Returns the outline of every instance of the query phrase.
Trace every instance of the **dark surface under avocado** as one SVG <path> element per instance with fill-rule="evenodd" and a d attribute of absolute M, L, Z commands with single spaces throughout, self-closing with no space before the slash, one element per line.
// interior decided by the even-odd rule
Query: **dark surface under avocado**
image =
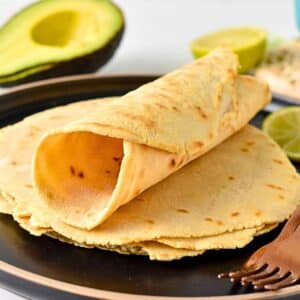
<path fill-rule="evenodd" d="M 60 60 L 56 57 L 51 56 L 51 47 L 47 47 L 49 54 L 43 59 L 39 58 L 35 63 L 26 65 L 26 56 L 24 59 L 24 64 L 16 67 L 14 72 L 7 72 L 6 75 L 0 56 L 0 85 L 5 86 L 10 86 L 22 83 L 54 77 L 75 74 L 81 74 L 94 72 L 110 60 L 115 52 L 122 38 L 125 28 L 123 15 L 120 9 L 109 0 L 78 0 L 72 1 L 72 7 L 65 7 L 66 3 L 70 5 L 70 0 L 42 0 L 24 9 L 6 23 L 0 30 L 0 44 L 1 46 L 1 36 L 5 35 L 10 33 L 9 29 L 12 23 L 16 23 L 15 18 L 20 23 L 27 23 L 27 18 L 31 16 L 30 11 L 33 7 L 36 13 L 40 11 L 36 7 L 38 4 L 42 9 L 42 17 L 48 18 L 53 12 L 53 7 L 50 7 L 49 12 L 45 7 L 50 4 L 51 5 L 55 4 L 54 13 L 66 10 L 77 9 L 77 14 L 80 14 L 80 4 L 91 2 L 95 9 L 98 8 L 98 12 L 102 9 L 102 5 L 110 8 L 105 10 L 108 12 L 113 11 L 111 19 L 115 18 L 116 23 L 111 29 L 112 25 L 105 28 L 106 40 L 98 47 L 93 47 L 92 51 L 87 47 L 87 53 L 83 52 L 72 56 L 72 52 L 66 48 L 54 46 L 54 51 L 69 51 L 70 57 L 66 56 Z M 2 50 L 0 46 L 1 53 L 6 50 L 11 52 L 11 48 Z M 95 39 L 100 38 L 101 32 L 99 36 L 95 36 Z M 22 21 L 23 12 L 26 15 Z M 33 30 L 29 25 L 28 30 Z M 92 14 L 98 14 L 94 10 Z M 42 47 L 38 43 L 36 47 Z M 106 11 L 101 11 L 102 15 Z M 14 47 L 18 47 L 18 42 Z M 33 46 L 31 51 L 35 51 Z"/>

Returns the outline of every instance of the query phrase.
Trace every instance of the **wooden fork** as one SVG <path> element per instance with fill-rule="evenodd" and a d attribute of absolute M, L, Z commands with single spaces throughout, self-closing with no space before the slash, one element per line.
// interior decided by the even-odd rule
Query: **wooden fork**
<path fill-rule="evenodd" d="M 229 277 L 232 282 L 239 282 L 243 285 L 252 285 L 255 289 L 276 290 L 287 286 L 297 282 L 300 278 L 300 205 L 290 218 L 277 238 L 272 242 L 257 250 L 242 267 L 240 270 L 219 274 L 217 278 L 222 278 Z"/>

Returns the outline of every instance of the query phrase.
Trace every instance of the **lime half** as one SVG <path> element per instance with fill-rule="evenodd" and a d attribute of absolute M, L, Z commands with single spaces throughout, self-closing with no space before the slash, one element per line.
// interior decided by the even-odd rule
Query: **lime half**
<path fill-rule="evenodd" d="M 296 107 L 291 107 L 280 110 L 271 114 L 264 120 L 262 128 L 264 132 L 265 132 L 277 142 L 292 160 L 300 161 L 300 106 Z"/>
<path fill-rule="evenodd" d="M 240 63 L 240 72 L 242 73 L 246 72 L 255 67 L 258 63 L 262 61 L 265 52 L 267 37 L 266 31 L 260 28 L 252 27 L 240 27 L 238 28 L 231 28 L 215 32 L 201 37 L 193 41 L 190 46 L 193 54 L 196 58 L 201 57 L 207 54 L 214 49 L 218 47 L 226 47 L 231 49 L 238 55 Z"/>

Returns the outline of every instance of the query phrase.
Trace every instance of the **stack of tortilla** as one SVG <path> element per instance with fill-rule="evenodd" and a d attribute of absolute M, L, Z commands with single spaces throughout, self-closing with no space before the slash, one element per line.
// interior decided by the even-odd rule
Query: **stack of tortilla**
<path fill-rule="evenodd" d="M 246 124 L 270 99 L 270 91 L 266 84 L 255 78 L 237 74 L 238 60 L 234 53 L 226 49 L 218 49 L 211 54 L 119 98 L 101 99 L 76 103 L 51 109 L 31 116 L 0 131 L 0 208 L 3 213 L 11 214 L 21 227 L 37 236 L 44 234 L 68 243 L 84 247 L 94 247 L 126 253 L 143 254 L 157 260 L 170 260 L 199 255 L 210 249 L 231 249 L 246 246 L 255 236 L 270 230 L 289 217 L 299 202 L 300 179 L 296 171 L 279 147 L 262 132 Z"/>

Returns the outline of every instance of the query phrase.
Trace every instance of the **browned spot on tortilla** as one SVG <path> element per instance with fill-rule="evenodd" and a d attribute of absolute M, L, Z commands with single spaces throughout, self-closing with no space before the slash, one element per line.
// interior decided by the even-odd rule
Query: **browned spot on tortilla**
<path fill-rule="evenodd" d="M 170 161 L 170 166 L 173 167 L 176 165 L 176 161 L 173 157 Z"/>
<path fill-rule="evenodd" d="M 151 220 L 152 219 L 150 219 L 144 220 L 148 223 L 151 224 L 155 224 L 155 221 Z"/>
<path fill-rule="evenodd" d="M 203 220 L 210 222 L 213 222 L 213 219 L 209 217 L 207 217 Z"/>
<path fill-rule="evenodd" d="M 224 225 L 224 223 L 222 221 L 218 220 L 216 220 L 216 221 L 219 226 Z"/>
<path fill-rule="evenodd" d="M 29 188 L 33 188 L 33 185 L 31 184 L 25 184 L 25 187 Z"/>
<path fill-rule="evenodd" d="M 145 172 L 145 169 L 141 169 L 139 175 L 141 177 L 143 177 Z"/>
<path fill-rule="evenodd" d="M 270 146 L 274 148 L 278 146 L 276 144 L 271 142 L 270 145 Z"/>
<path fill-rule="evenodd" d="M 177 80 L 173 77 L 169 76 L 165 76 L 165 79 L 164 79 L 168 84 L 169 86 L 173 86 L 178 87 L 178 80 Z"/>
<path fill-rule="evenodd" d="M 233 176 L 229 176 L 228 179 L 230 180 L 234 180 L 236 178 Z"/>
<path fill-rule="evenodd" d="M 278 159 L 272 159 L 273 161 L 274 162 L 278 164 L 283 164 L 283 161 L 282 161 Z"/>
<path fill-rule="evenodd" d="M 71 164 L 70 168 L 70 172 L 74 177 L 75 173 L 75 170 L 73 166 Z"/>
<path fill-rule="evenodd" d="M 262 214 L 263 213 L 259 210 L 258 209 L 255 213 L 256 216 L 261 216 Z"/>
<path fill-rule="evenodd" d="M 109 170 L 105 170 L 105 172 L 106 174 L 110 174 L 112 172 Z"/>
<path fill-rule="evenodd" d="M 47 193 L 47 197 L 50 199 L 53 199 L 53 195 L 52 192 L 48 191 Z"/>
<path fill-rule="evenodd" d="M 285 197 L 282 195 L 280 194 L 278 195 L 279 199 L 283 200 Z"/>
<path fill-rule="evenodd" d="M 294 174 L 291 176 L 292 178 L 297 180 L 298 178 L 298 176 L 297 176 Z"/>
<path fill-rule="evenodd" d="M 157 91 L 155 94 L 156 98 L 168 99 L 169 97 L 168 93 L 164 92 L 166 91 L 160 90 L 162 91 Z M 164 105 L 160 103 L 163 107 Z M 165 108 L 167 108 L 166 105 Z"/>
<path fill-rule="evenodd" d="M 179 111 L 179 110 L 176 106 L 172 106 L 172 110 L 175 111 Z"/>
<path fill-rule="evenodd" d="M 213 139 L 214 135 L 211 131 L 209 134 L 209 139 Z"/>
<path fill-rule="evenodd" d="M 274 189 L 280 190 L 284 190 L 285 189 L 277 185 L 271 184 L 266 184 L 267 187 Z"/>
<path fill-rule="evenodd" d="M 255 144 L 255 142 L 253 141 L 246 141 L 246 143 L 245 144 L 249 146 L 251 146 Z"/>
<path fill-rule="evenodd" d="M 205 144 L 201 141 L 195 141 L 194 143 L 195 147 L 200 148 L 202 148 L 204 145 Z"/>
<path fill-rule="evenodd" d="M 196 104 L 195 108 L 197 112 L 203 119 L 207 119 L 208 116 L 204 113 L 200 106 L 197 106 Z"/>
<path fill-rule="evenodd" d="M 164 105 L 160 103 L 156 103 L 156 105 L 160 108 L 165 109 L 168 108 Z"/>
<path fill-rule="evenodd" d="M 201 60 L 196 60 L 195 63 L 197 65 L 207 65 L 207 63 L 205 61 Z"/>
<path fill-rule="evenodd" d="M 189 211 L 185 209 L 181 208 L 175 210 L 179 211 L 177 212 L 184 213 L 189 213 Z"/>
<path fill-rule="evenodd" d="M 78 174 L 79 179 L 80 178 L 84 178 L 84 174 L 81 170 Z"/>
<path fill-rule="evenodd" d="M 133 114 L 126 112 L 119 111 L 119 115 L 122 115 L 132 120 L 133 121 L 138 121 L 144 124 L 145 124 L 146 127 L 151 127 L 149 128 L 155 127 L 156 123 L 155 121 L 145 118 L 145 116 Z"/>
<path fill-rule="evenodd" d="M 236 75 L 236 73 L 234 69 L 230 68 L 228 71 L 228 74 L 232 76 Z M 247 77 L 246 78 L 247 80 Z"/>
<path fill-rule="evenodd" d="M 248 148 L 244 148 L 244 147 L 240 149 L 242 152 L 249 152 L 249 149 Z"/>
<path fill-rule="evenodd" d="M 232 217 L 236 217 L 240 215 L 240 213 L 238 212 L 232 212 L 231 215 Z"/>
<path fill-rule="evenodd" d="M 11 161 L 10 164 L 13 165 L 17 165 L 17 162 L 15 161 Z"/>
<path fill-rule="evenodd" d="M 28 134 L 29 136 L 33 136 L 40 132 L 41 129 L 40 128 L 33 125 L 31 125 L 29 129 L 29 133 Z"/>

